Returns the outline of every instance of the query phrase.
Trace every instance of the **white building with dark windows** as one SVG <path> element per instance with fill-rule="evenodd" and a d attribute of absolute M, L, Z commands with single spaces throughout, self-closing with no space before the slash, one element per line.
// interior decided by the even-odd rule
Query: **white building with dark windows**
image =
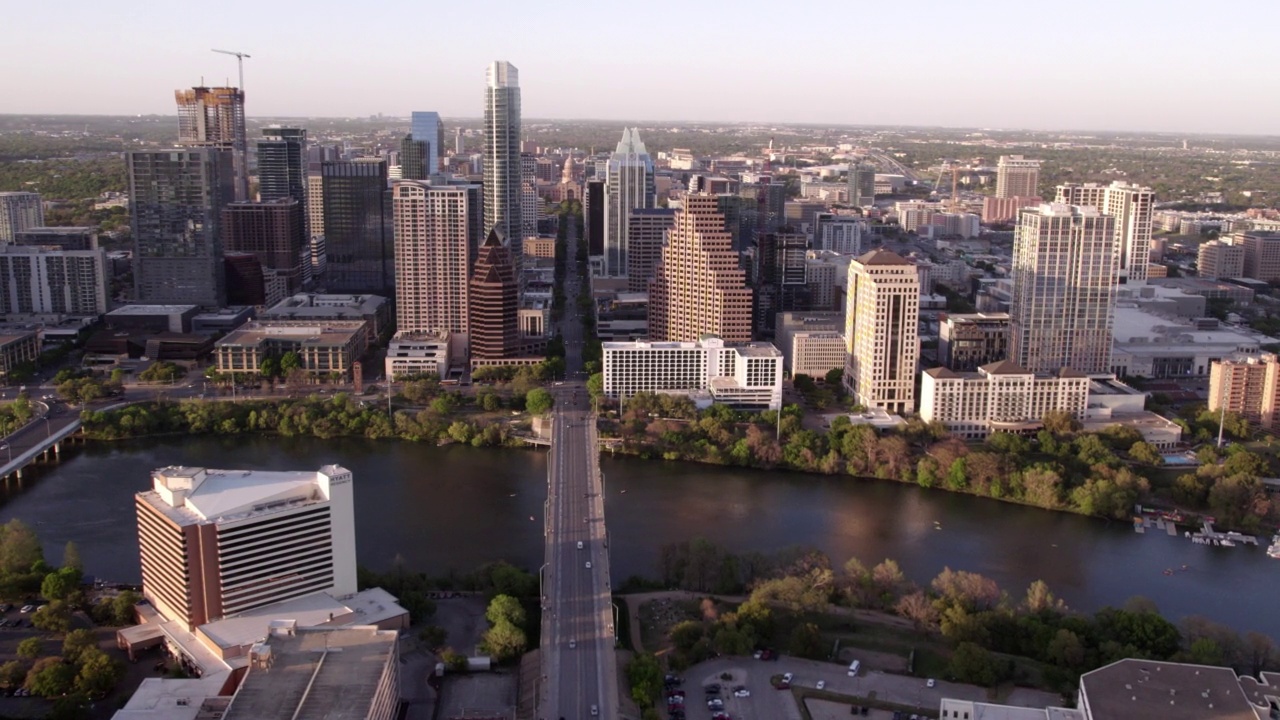
<path fill-rule="evenodd" d="M 708 337 L 696 342 L 603 342 L 603 376 L 604 394 L 611 398 L 625 398 L 642 392 L 687 394 L 695 399 L 745 408 L 780 409 L 782 401 L 783 356 L 773 345 L 766 343 L 727 345 L 719 338 Z"/>
<path fill-rule="evenodd" d="M 1033 432 L 1041 428 L 1043 417 L 1049 412 L 1062 411 L 1084 420 L 1089 399 L 1090 379 L 1086 375 L 1067 369 L 1051 374 L 1034 374 L 1007 359 L 980 367 L 976 372 L 958 372 L 940 367 L 925 371 L 922 376 L 920 414 L 926 422 L 942 422 L 951 433 L 966 439 L 983 439 L 993 432 Z"/>

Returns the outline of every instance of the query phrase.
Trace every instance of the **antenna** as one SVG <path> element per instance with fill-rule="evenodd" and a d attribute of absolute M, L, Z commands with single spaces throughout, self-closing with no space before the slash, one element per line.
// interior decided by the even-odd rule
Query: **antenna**
<path fill-rule="evenodd" d="M 216 49 L 212 49 L 212 52 L 234 56 L 237 58 L 239 70 L 239 88 L 242 94 L 244 90 L 243 67 L 243 59 L 252 57 L 246 53 L 235 51 L 231 51 Z"/>

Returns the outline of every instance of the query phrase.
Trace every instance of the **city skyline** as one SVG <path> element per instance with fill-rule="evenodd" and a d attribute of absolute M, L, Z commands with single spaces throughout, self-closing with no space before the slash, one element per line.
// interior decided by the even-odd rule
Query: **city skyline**
<path fill-rule="evenodd" d="M 385 23 L 372 22 L 343 24 L 343 43 L 317 53 L 315 41 L 331 31 L 324 1 L 299 19 L 303 29 L 285 36 L 239 20 L 238 3 L 203 25 L 198 45 L 187 33 L 167 32 L 167 13 L 139 11 L 131 18 L 125 38 L 146 38 L 146 42 L 124 42 L 104 59 L 80 55 L 99 46 L 101 29 L 119 21 L 112 9 L 74 0 L 56 9 L 34 6 L 10 19 L 16 24 L 0 54 L 13 67 L 26 67 L 25 57 L 49 58 L 38 67 L 0 79 L 10 113 L 164 115 L 167 98 L 153 89 L 236 82 L 236 59 L 209 52 L 214 46 L 246 51 L 245 80 L 248 114 L 259 117 L 362 117 L 380 113 L 407 117 L 416 107 L 433 107 L 446 117 L 477 117 L 483 101 L 474 84 L 493 57 L 504 57 L 523 69 L 528 118 L 574 118 L 629 121 L 748 122 L 1275 134 L 1268 119 L 1280 106 L 1280 101 L 1256 90 L 1256 51 L 1280 15 L 1280 6 L 1234 1 L 1250 20 L 1232 26 L 1233 40 L 1208 55 L 1181 51 L 1202 42 L 1200 24 L 1187 20 L 1201 8 L 1181 0 L 1163 5 L 1158 14 L 1141 7 L 1109 6 L 1090 0 L 1072 8 L 1072 17 L 1106 17 L 1107 22 L 1073 22 L 1071 31 L 1043 32 L 1040 28 L 1061 26 L 1061 11 L 1000 1 L 993 9 L 926 1 L 909 35 L 885 33 L 886 49 L 870 58 L 867 76 L 851 78 L 857 92 L 831 93 L 829 72 L 796 72 L 794 62 L 763 63 L 750 74 L 734 74 L 730 62 L 679 38 L 661 41 L 669 51 L 646 54 L 643 73 L 627 56 L 608 56 L 583 64 L 571 43 L 544 42 L 548 36 L 585 37 L 604 34 L 624 21 L 621 10 L 574 2 L 552 17 L 507 1 L 437 9 L 442 26 L 464 26 L 478 17 L 502 14 L 510 21 L 487 29 L 483 44 L 464 34 L 440 33 L 440 53 L 450 58 L 448 72 L 421 73 L 413 66 L 384 65 Z M 680 8 L 681 20 L 693 28 L 713 27 L 734 38 L 775 39 L 765 5 L 756 13 L 745 7 L 726 25 L 715 7 Z M 802 32 L 857 17 L 857 8 L 816 1 L 789 11 L 789 22 Z M 1247 100 L 1254 113 L 1221 113 L 1213 103 L 1188 104 L 1177 113 L 1167 112 L 1167 100 L 1199 89 Z M 931 102 L 867 103 L 866 97 L 925 83 Z M 364 17 L 408 19 L 416 9 L 396 0 L 386 0 L 361 10 Z M 702 93 L 703 82 L 682 71 L 690 65 L 717 69 L 718 93 Z M 1007 52 L 997 64 L 965 47 L 1003 39 Z M 39 43 L 50 26 L 59 29 L 62 51 L 52 58 Z M 773 52 L 779 59 L 801 56 L 808 48 L 775 40 Z M 647 14 L 657 20 L 678 6 L 661 2 Z M 773 89 L 771 103 L 757 102 L 762 85 Z M 1131 29 L 1120 43 L 1113 32 L 1120 27 Z M 999 92 L 978 93 L 972 80 Z M 1120 66 L 1137 72 L 1103 72 Z M 75 86 L 76 92 L 48 92 Z M 1086 91 L 1092 102 L 1077 102 Z"/>

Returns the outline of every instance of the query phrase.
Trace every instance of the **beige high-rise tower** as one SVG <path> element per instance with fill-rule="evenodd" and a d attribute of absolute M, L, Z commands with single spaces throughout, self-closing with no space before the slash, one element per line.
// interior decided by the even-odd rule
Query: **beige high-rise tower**
<path fill-rule="evenodd" d="M 400 180 L 392 185 L 394 232 L 395 284 L 398 331 L 411 333 L 445 331 L 456 333 L 468 333 L 470 272 L 473 249 L 479 246 L 482 230 L 482 191 L 479 185 L 435 185 L 419 180 Z"/>
<path fill-rule="evenodd" d="M 1122 280 L 1143 281 L 1147 280 L 1151 246 L 1154 194 L 1152 189 L 1117 180 L 1109 185 L 1072 183 L 1058 186 L 1055 201 L 1063 204 L 1095 207 L 1103 214 L 1115 217 L 1115 249 L 1118 254 L 1118 275 Z"/>
<path fill-rule="evenodd" d="M 1090 206 L 1074 206 L 1055 203 L 1021 209 L 1015 235 L 1012 272 L 1014 284 L 1011 311 L 1010 360 L 1033 373 L 1051 373 L 1066 368 L 1089 374 L 1109 372 L 1113 337 L 1113 309 L 1117 270 L 1117 254 L 1114 247 L 1115 219 Z"/>
<path fill-rule="evenodd" d="M 862 405 L 898 413 L 913 411 L 915 407 L 914 387 L 919 356 L 918 320 L 920 299 L 919 273 L 916 265 L 889 250 L 875 250 L 859 257 L 850 265 L 845 336 L 848 353 L 844 378 L 845 387 Z"/>
<path fill-rule="evenodd" d="M 751 340 L 752 314 L 752 292 L 746 285 L 744 271 L 739 267 L 737 253 L 733 252 L 731 234 L 724 229 L 724 217 L 717 209 L 717 199 L 714 195 L 692 194 L 684 198 L 682 209 L 675 213 L 674 226 L 669 230 L 650 289 L 649 340 L 697 342 L 703 335 L 716 335 L 728 343 L 745 343 Z"/>
<path fill-rule="evenodd" d="M 1000 156 L 997 167 L 997 179 L 996 198 L 1033 197 L 1039 196 L 1038 188 L 1040 160 L 1027 159 L 1020 155 Z"/>

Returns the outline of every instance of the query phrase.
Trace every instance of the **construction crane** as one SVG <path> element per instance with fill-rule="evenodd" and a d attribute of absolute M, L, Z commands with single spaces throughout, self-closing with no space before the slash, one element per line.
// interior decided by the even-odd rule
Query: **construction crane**
<path fill-rule="evenodd" d="M 231 51 L 216 49 L 212 49 L 213 52 L 223 54 L 234 56 L 237 58 L 239 71 L 239 88 L 242 94 L 244 90 L 243 67 L 243 59 L 252 57 L 246 53 L 235 51 Z"/>

